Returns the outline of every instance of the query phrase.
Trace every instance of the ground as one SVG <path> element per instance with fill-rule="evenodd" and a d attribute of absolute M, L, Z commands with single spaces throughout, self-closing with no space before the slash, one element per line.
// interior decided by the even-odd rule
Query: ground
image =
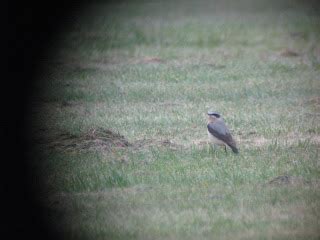
<path fill-rule="evenodd" d="M 320 129 L 319 121 L 320 99 L 320 26 L 319 7 L 297 1 L 248 1 L 167 1 L 107 3 L 99 2 L 78 10 L 76 19 L 66 26 L 46 60 L 43 70 L 35 87 L 37 94 L 33 99 L 31 121 L 34 176 L 41 181 L 39 195 L 53 228 L 70 239 L 320 239 L 320 163 L 319 159 Z M 207 137 L 206 114 L 208 110 L 219 111 L 224 118 L 239 146 L 240 155 L 210 147 Z"/>

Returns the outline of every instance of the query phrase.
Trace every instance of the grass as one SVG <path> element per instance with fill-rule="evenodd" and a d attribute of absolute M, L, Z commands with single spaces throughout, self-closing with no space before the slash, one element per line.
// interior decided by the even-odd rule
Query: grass
<path fill-rule="evenodd" d="M 320 217 L 319 119 L 320 101 L 320 55 L 320 20 L 317 8 L 294 1 L 247 1 L 236 2 L 226 1 L 181 2 L 177 1 L 108 3 L 98 2 L 80 10 L 77 21 L 67 27 L 55 46 L 35 87 L 39 93 L 34 99 L 31 130 L 37 143 L 32 153 L 34 157 L 35 181 L 41 181 L 43 190 L 40 194 L 53 227 L 68 239 L 305 239 L 319 239 Z M 76 143 L 89 131 L 99 128 L 108 129 L 123 136 L 132 144 L 104 149 L 79 149 L 71 144 L 67 149 L 47 144 L 53 139 L 61 145 L 65 144 L 59 134 L 69 134 Z M 207 142 L 206 112 L 210 109 L 218 111 L 223 115 L 239 146 L 240 154 L 224 153 L 223 149 L 212 150 Z M 289 180 L 269 183 L 280 176 L 287 176 Z M 297 56 L 285 55 L 289 50 L 295 52 Z"/>

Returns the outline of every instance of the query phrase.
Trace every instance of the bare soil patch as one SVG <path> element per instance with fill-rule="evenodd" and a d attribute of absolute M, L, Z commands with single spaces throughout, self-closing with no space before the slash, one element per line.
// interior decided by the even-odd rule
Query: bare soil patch
<path fill-rule="evenodd" d="M 308 104 L 320 106 L 320 96 L 315 96 L 317 97 L 313 97 L 306 101 L 305 103 Z"/>
<path fill-rule="evenodd" d="M 246 145 L 257 146 L 259 147 L 271 144 L 275 142 L 279 144 L 285 144 L 283 145 L 292 144 L 296 144 L 300 142 L 308 142 L 311 144 L 320 144 L 320 136 L 316 134 L 313 134 L 316 132 L 312 131 L 309 131 L 309 133 L 293 132 L 291 132 L 287 134 L 282 136 L 278 136 L 277 138 L 265 138 L 264 136 L 260 136 L 254 131 L 245 134 L 241 133 L 241 132 L 237 134 L 240 136 L 235 136 L 235 138 L 239 145 Z"/>
<path fill-rule="evenodd" d="M 136 141 L 132 144 L 133 148 L 137 149 L 142 148 L 146 148 L 154 146 L 159 147 L 166 147 L 172 149 L 179 149 L 183 148 L 183 146 L 173 142 L 173 141 L 166 139 L 165 140 L 161 139 L 141 139 L 143 140 L 138 140 Z"/>
<path fill-rule="evenodd" d="M 165 60 L 162 59 L 158 57 L 143 57 L 145 58 L 138 59 L 134 61 L 134 63 L 143 64 L 158 64 L 165 63 Z"/>
<path fill-rule="evenodd" d="M 279 54 L 283 57 L 296 57 L 300 56 L 300 54 L 290 49 L 286 49 L 284 50 Z"/>

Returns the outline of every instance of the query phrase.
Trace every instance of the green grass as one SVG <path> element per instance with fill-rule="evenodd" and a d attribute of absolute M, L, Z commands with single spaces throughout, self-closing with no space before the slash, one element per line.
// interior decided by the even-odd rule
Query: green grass
<path fill-rule="evenodd" d="M 319 165 L 320 55 L 320 18 L 316 7 L 297 1 L 255 1 L 247 0 L 238 2 L 226 1 L 181 2 L 177 1 L 106 3 L 100 2 L 85 8 L 73 25 L 69 25 L 58 41 L 35 88 L 39 91 L 32 110 L 32 134 L 38 139 L 52 139 L 63 145 L 62 133 L 80 137 L 96 128 L 105 128 L 122 135 L 133 145 L 126 147 L 114 147 L 109 150 L 52 147 L 44 141 L 36 145 L 32 166 L 36 170 L 35 182 L 40 182 L 45 190 L 41 196 L 53 227 L 71 239 L 320 239 L 320 169 Z M 240 155 L 220 149 L 212 150 L 207 143 L 206 113 L 209 109 L 220 111 L 238 143 Z M 269 184 L 270 180 L 283 175 L 290 176 L 290 183 Z M 289 58 L 282 53 L 288 48 L 299 56 Z"/>

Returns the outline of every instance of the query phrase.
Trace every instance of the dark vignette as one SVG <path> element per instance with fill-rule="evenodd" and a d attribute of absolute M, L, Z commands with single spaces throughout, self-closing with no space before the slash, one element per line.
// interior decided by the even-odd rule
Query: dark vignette
<path fill-rule="evenodd" d="M 2 166 L 2 194 L 3 203 L 1 205 L 5 213 L 3 217 L 4 222 L 2 226 L 4 231 L 3 235 L 12 239 L 21 238 L 62 239 L 59 235 L 51 229 L 50 224 L 44 210 L 38 202 L 37 194 L 41 187 L 41 181 L 34 178 L 35 174 L 29 164 L 32 159 L 32 145 L 29 138 L 28 125 L 33 120 L 28 118 L 32 98 L 36 93 L 32 88 L 42 70 L 42 63 L 50 51 L 50 47 L 57 37 L 73 22 L 75 12 L 83 6 L 85 2 L 77 1 L 22 1 L 12 0 L 4 2 L 3 15 L 5 26 L 5 31 L 3 35 L 6 43 L 1 45 L 4 51 L 6 73 L 2 80 L 1 109 L 2 115 L 0 125 L 3 142 L 2 147 L 3 151 Z"/>

